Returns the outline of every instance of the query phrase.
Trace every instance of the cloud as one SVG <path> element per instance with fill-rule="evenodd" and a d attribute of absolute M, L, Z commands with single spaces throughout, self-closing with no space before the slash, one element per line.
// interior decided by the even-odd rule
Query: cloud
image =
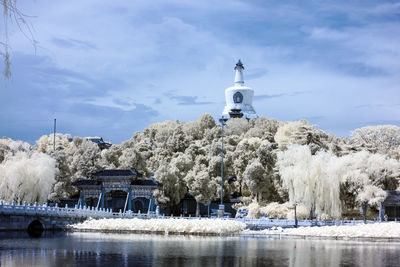
<path fill-rule="evenodd" d="M 324 120 L 322 119 L 326 119 L 326 116 L 307 116 L 303 117 L 298 117 L 298 119 L 296 120 L 304 119 L 312 123 L 314 122 L 318 122 Z"/>
<path fill-rule="evenodd" d="M 365 127 L 366 126 L 373 125 L 395 125 L 400 126 L 400 120 L 377 120 L 375 121 L 368 121 L 364 122 Z"/>
<path fill-rule="evenodd" d="M 59 131 L 81 136 L 98 135 L 106 136 L 110 140 L 117 143 L 127 139 L 140 127 L 144 128 L 159 115 L 158 111 L 147 105 L 140 103 L 134 103 L 128 99 L 109 98 L 109 103 L 95 103 L 99 97 L 107 99 L 111 88 L 124 84 L 116 79 L 110 79 L 99 77 L 97 81 L 77 73 L 59 68 L 48 57 L 32 56 L 16 53 L 13 58 L 14 73 L 9 87 L 1 88 L 0 93 L 0 121 L 2 125 L 2 135 L 25 140 L 32 143 L 42 135 L 51 132 L 53 119 L 57 118 Z"/>
<path fill-rule="evenodd" d="M 89 42 L 85 41 L 78 40 L 70 38 L 65 39 L 59 38 L 52 38 L 52 40 L 51 40 L 54 44 L 63 48 L 74 48 L 86 50 L 91 49 L 97 49 L 96 45 L 93 44 Z"/>
<path fill-rule="evenodd" d="M 375 109 L 375 110 L 383 108 L 399 108 L 400 106 L 400 104 L 391 104 L 385 103 L 387 104 L 381 104 L 377 103 L 375 104 L 365 104 L 354 106 L 354 108 L 359 109 Z"/>
<path fill-rule="evenodd" d="M 104 1 L 98 0 L 54 2 L 38 0 L 21 2 L 20 7 L 23 12 L 36 17 L 30 21 L 36 28 L 35 37 L 40 43 L 36 57 L 30 43 L 10 25 L 10 43 L 12 47 L 12 67 L 13 77 L 7 90 L 0 85 L 0 120 L 2 135 L 34 141 L 42 134 L 50 132 L 53 118 L 60 119 L 60 131 L 86 136 L 92 131 L 104 134 L 107 139 L 117 143 L 130 137 L 134 131 L 142 130 L 153 122 L 165 120 L 196 120 L 200 114 L 207 112 L 219 118 L 224 105 L 224 91 L 233 81 L 233 67 L 239 57 L 245 64 L 245 79 L 255 91 L 254 106 L 259 115 L 272 116 L 280 120 L 296 120 L 299 114 L 306 114 L 311 118 L 318 118 L 323 110 L 324 117 L 320 125 L 333 132 L 343 134 L 369 120 L 391 120 L 400 116 L 398 107 L 391 107 L 399 99 L 400 69 L 400 29 L 399 4 L 388 1 L 364 1 L 362 5 L 350 1 L 304 1 L 300 4 L 294 1 L 189 1 L 183 0 L 161 1 Z M 359 110 L 354 106 L 371 105 L 370 109 Z M 257 105 L 261 100 L 268 100 L 268 105 Z M 185 91 L 170 91 L 176 88 L 185 88 Z M 378 105 L 390 105 L 384 108 Z"/>
<path fill-rule="evenodd" d="M 246 73 L 245 80 L 250 80 L 259 78 L 265 76 L 268 72 L 267 70 L 259 68 L 255 68 L 257 69 L 251 69 L 251 72 Z"/>
<path fill-rule="evenodd" d="M 113 101 L 115 104 L 127 107 L 131 107 L 134 106 L 131 102 L 125 99 L 113 99 Z"/>
<path fill-rule="evenodd" d="M 289 94 L 275 94 L 269 95 L 265 94 L 263 95 L 255 95 L 254 97 L 254 101 L 257 101 L 266 99 L 277 98 L 286 96 Z"/>
<path fill-rule="evenodd" d="M 186 96 L 172 95 L 168 97 L 172 100 L 178 101 L 177 102 L 177 104 L 180 105 L 207 105 L 212 104 L 215 102 L 205 101 L 198 101 L 198 97 L 196 96 Z"/>
<path fill-rule="evenodd" d="M 311 93 L 311 91 L 296 91 L 292 92 L 276 94 L 269 94 L 255 95 L 254 97 L 254 101 L 258 101 L 267 99 L 278 98 L 289 96 L 290 97 L 298 96 L 299 95 Z"/>

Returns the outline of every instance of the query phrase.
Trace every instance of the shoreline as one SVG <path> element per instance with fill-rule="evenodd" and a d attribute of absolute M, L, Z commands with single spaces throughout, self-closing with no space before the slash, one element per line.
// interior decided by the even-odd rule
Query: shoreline
<path fill-rule="evenodd" d="M 250 233 L 240 233 L 239 235 L 243 237 L 265 238 L 278 239 L 293 239 L 316 240 L 331 240 L 354 241 L 359 241 L 382 242 L 400 242 L 400 237 L 389 237 L 359 236 L 355 237 L 349 236 L 328 236 L 306 235 L 297 235 L 291 234 L 275 233 L 277 234 L 271 233 L 258 233 L 258 230 Z"/>
<path fill-rule="evenodd" d="M 400 243 L 400 237 L 382 237 L 366 236 L 364 237 L 360 236 L 356 237 L 346 236 L 327 236 L 305 235 L 300 235 L 277 233 L 276 234 L 270 233 L 264 233 L 261 231 L 245 231 L 234 233 L 198 233 L 176 232 L 153 231 L 137 230 L 113 230 L 109 229 L 105 230 L 93 229 L 67 229 L 66 232 L 79 233 L 100 233 L 131 234 L 145 234 L 181 236 L 188 236 L 219 237 L 234 237 L 255 238 L 278 239 L 292 239 L 315 240 L 332 240 L 351 241 L 374 242 L 381 242 Z"/>

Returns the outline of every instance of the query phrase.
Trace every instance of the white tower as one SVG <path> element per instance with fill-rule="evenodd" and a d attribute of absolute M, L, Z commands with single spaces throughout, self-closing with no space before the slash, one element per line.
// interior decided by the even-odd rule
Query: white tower
<path fill-rule="evenodd" d="M 225 90 L 226 105 L 222 113 L 222 117 L 225 119 L 236 117 L 249 119 L 254 118 L 259 118 L 252 106 L 252 104 L 254 93 L 253 89 L 244 85 L 243 73 L 244 67 L 242 63 L 239 58 L 239 60 L 234 69 L 235 71 L 235 77 L 234 86 L 230 87 Z"/>

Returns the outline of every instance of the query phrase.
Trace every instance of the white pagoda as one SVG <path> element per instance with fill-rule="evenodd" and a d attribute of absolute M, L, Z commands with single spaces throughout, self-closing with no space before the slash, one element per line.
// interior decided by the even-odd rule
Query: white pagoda
<path fill-rule="evenodd" d="M 243 73 L 244 67 L 242 63 L 239 58 L 239 60 L 234 69 L 235 71 L 235 77 L 234 86 L 227 88 L 225 92 L 226 105 L 222 113 L 222 119 L 237 118 L 244 118 L 248 119 L 255 118 L 259 118 L 255 111 L 252 105 L 253 98 L 254 94 L 254 90 L 249 87 L 244 85 Z"/>

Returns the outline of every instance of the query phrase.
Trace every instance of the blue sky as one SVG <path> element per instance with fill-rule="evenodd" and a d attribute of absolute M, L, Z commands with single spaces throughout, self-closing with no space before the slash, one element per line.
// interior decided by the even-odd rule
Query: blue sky
<path fill-rule="evenodd" d="M 100 136 L 114 143 L 120 143 L 153 123 L 166 120 L 194 121 L 204 112 L 219 118 L 224 106 L 224 90 L 233 84 L 235 64 L 240 57 L 245 65 L 245 83 L 255 90 L 254 108 L 259 115 L 284 121 L 306 119 L 319 128 L 340 136 L 349 136 L 350 130 L 367 125 L 386 124 L 400 125 L 400 1 L 394 1 L 208 1 L 187 1 L 183 0 L 163 1 L 101 1 L 97 0 L 69 1 L 18 1 L 21 11 L 30 16 L 38 46 L 35 50 L 14 24 L 9 25 L 9 39 L 12 50 L 12 77 L 9 81 L 0 80 L 0 135 L 27 141 L 32 143 L 42 135 L 52 133 L 53 119 L 57 118 L 58 132 L 69 133 L 74 136 Z M 4 37 L 4 24 L 0 25 L 0 37 Z"/>

